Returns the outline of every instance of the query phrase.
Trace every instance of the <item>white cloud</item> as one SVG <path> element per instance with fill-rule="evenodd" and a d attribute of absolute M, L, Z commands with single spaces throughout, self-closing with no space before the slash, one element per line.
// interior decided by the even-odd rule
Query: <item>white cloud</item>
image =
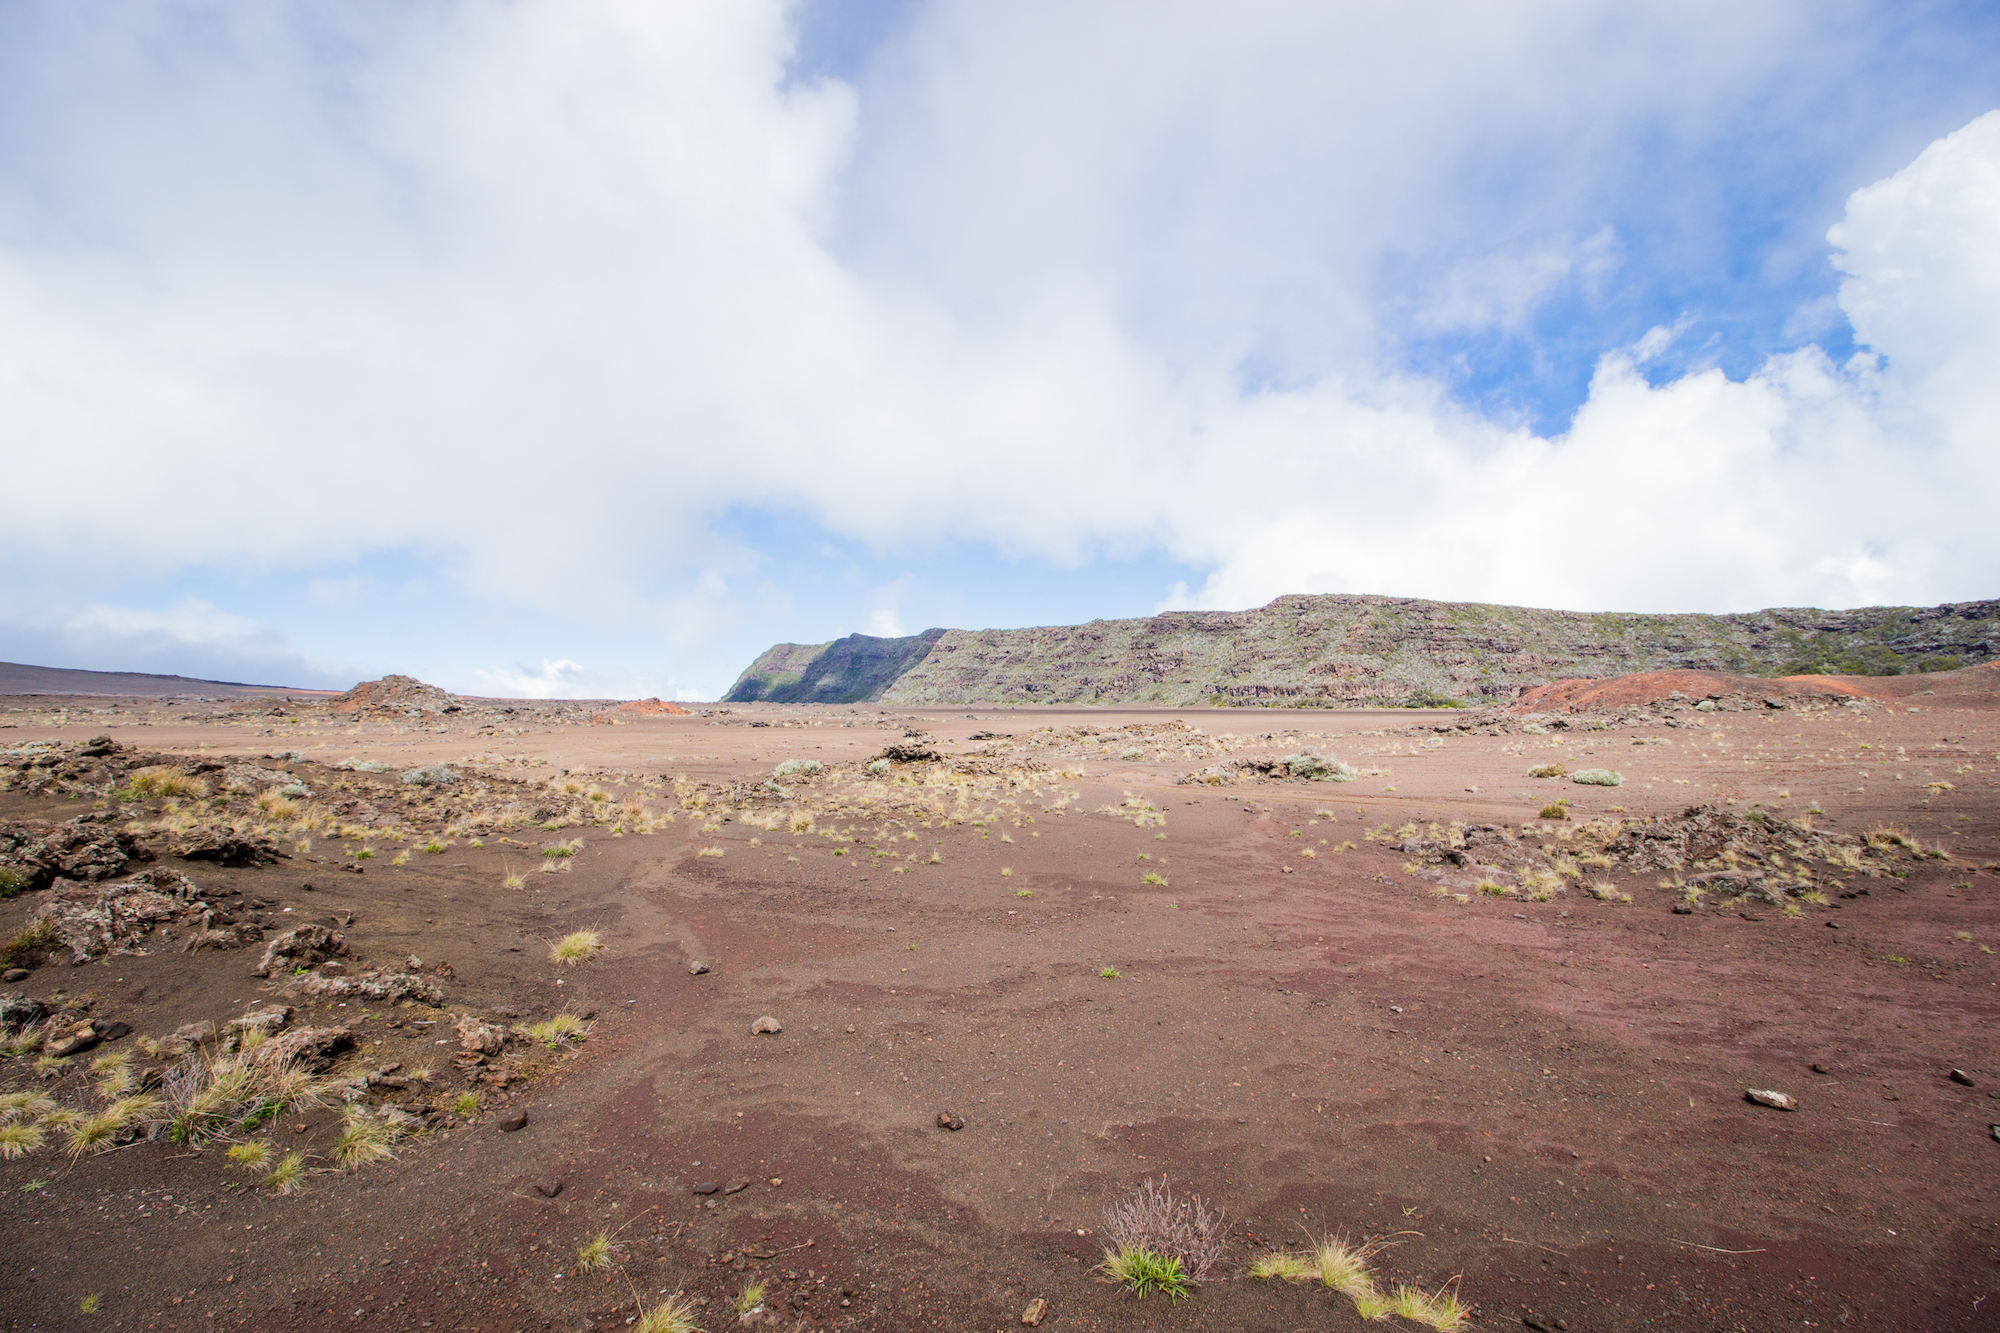
<path fill-rule="evenodd" d="M 257 621 L 224 611 L 203 599 L 181 599 L 162 611 L 96 603 L 68 613 L 9 599 L 0 603 L 0 655 L 16 661 L 95 670 L 140 671 L 258 684 L 345 688 L 356 679 L 349 668 L 310 656 Z"/>
<path fill-rule="evenodd" d="M 655 697 L 688 700 L 710 697 L 705 694 L 680 687 L 665 677 L 627 670 L 592 670 L 574 659 L 543 659 L 537 668 L 523 665 L 475 668 L 471 674 L 476 683 L 462 692 L 504 698 L 555 699 L 624 699 Z"/>
<path fill-rule="evenodd" d="M 1537 174 L 1550 188 L 1619 152 L 1622 128 L 1670 109 L 1691 126 L 1723 119 L 1746 76 L 1795 50 L 1803 7 L 1607 6 L 1595 27 L 1565 5 L 1455 8 L 1451 22 L 1346 6 L 1233 10 L 944 5 L 908 39 L 871 104 L 843 84 L 785 86 L 786 12 L 776 2 L 441 5 L 355 37 L 339 98 L 324 97 L 323 47 L 248 10 L 212 13 L 234 48 L 162 58 L 94 12 L 58 21 L 81 77 L 48 96 L 50 155 L 0 184 L 0 425 L 10 482 L 0 493 L 0 559 L 66 548 L 75 585 L 140 562 L 313 568 L 394 548 L 436 555 L 475 596 L 693 641 L 787 599 L 707 528 L 733 506 L 801 511 L 842 537 L 912 552 L 947 539 L 1060 561 L 1153 549 L 1214 572 L 1184 603 L 1244 606 L 1287 591 L 1347 590 L 1642 610 L 1990 594 L 2000 563 L 1983 529 L 1996 494 L 1992 415 L 2000 120 L 1987 116 L 1857 196 L 1841 229 L 1842 306 L 1885 365 L 1834 367 L 1815 348 L 1777 358 L 1744 382 L 1710 371 L 1654 387 L 1639 373 L 1655 342 L 1608 352 L 1570 430 L 1547 439 L 1481 417 L 1383 366 L 1371 288 L 1385 254 L 1417 239 L 1474 255 L 1432 291 L 1438 324 L 1517 326 L 1557 283 L 1587 281 L 1621 254 L 1609 233 L 1566 226 L 1499 242 L 1451 206 L 1466 171 L 1529 161 L 1560 139 L 1578 169 Z M 578 695 L 672 688 L 558 659 L 480 672 L 497 693 Z M 1238 371 L 1259 356 L 1279 387 L 1244 393 Z M 901 628 L 893 597 L 869 624 Z M 314 590 L 335 608 L 349 584 Z"/>

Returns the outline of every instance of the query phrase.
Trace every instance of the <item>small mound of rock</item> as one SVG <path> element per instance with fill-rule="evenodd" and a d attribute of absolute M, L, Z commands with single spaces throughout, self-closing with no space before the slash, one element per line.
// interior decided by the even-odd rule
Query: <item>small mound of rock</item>
<path fill-rule="evenodd" d="M 206 947 L 232 947 L 262 940 L 257 928 L 239 924 L 228 913 L 204 900 L 196 883 L 171 868 L 153 868 L 120 882 L 91 886 L 58 879 L 32 919 L 37 926 L 45 923 L 54 944 L 69 951 L 71 963 L 79 965 L 110 954 L 146 955 L 148 937 L 158 928 L 179 926 L 195 930 L 195 942 L 182 944 L 185 950 L 206 939 Z"/>
<path fill-rule="evenodd" d="M 22 878 L 21 888 L 31 891 L 45 889 L 58 879 L 95 883 L 121 874 L 129 862 L 151 860 L 151 856 L 131 835 L 101 824 L 75 821 L 58 825 L 23 822 L 0 823 L 0 866 L 14 870 Z"/>

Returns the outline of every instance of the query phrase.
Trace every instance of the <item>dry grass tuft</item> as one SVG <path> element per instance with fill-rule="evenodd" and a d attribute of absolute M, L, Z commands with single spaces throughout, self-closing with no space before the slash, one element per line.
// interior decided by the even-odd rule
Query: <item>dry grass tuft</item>
<path fill-rule="evenodd" d="M 600 931 L 585 929 L 572 932 L 551 944 L 550 959 L 561 966 L 573 966 L 590 961 L 604 948 Z"/>

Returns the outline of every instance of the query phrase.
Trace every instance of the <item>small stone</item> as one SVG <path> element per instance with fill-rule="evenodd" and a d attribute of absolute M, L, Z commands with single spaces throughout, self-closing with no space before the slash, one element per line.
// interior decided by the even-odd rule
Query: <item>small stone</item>
<path fill-rule="evenodd" d="M 724 1186 L 722 1192 L 727 1195 L 731 1195 L 741 1192 L 749 1187 L 751 1182 L 748 1178 L 736 1177 L 728 1181 Z"/>
<path fill-rule="evenodd" d="M 952 1131 L 957 1131 L 963 1129 L 966 1123 L 963 1117 L 953 1112 L 947 1110 L 938 1112 L 936 1124 L 941 1128 Z"/>
<path fill-rule="evenodd" d="M 1692 915 L 1695 910 L 1694 904 L 1684 901 L 1678 901 L 1673 904 L 1671 909 L 1674 914 L 1683 915 Z"/>
<path fill-rule="evenodd" d="M 514 1132 L 524 1128 L 528 1121 L 528 1117 L 525 1110 L 518 1108 L 500 1117 L 496 1123 L 498 1129 L 502 1132 Z"/>
<path fill-rule="evenodd" d="M 1959 1085 L 1970 1088 L 1976 1086 L 1975 1081 L 1964 1070 L 1952 1069 L 1949 1075 L 1951 1081 Z"/>
<path fill-rule="evenodd" d="M 1745 1095 L 1747 1100 L 1757 1104 L 1788 1112 L 1796 1111 L 1799 1107 L 1795 1098 L 1781 1092 L 1770 1090 L 1746 1089 Z"/>
<path fill-rule="evenodd" d="M 553 1199 L 560 1195 L 563 1190 L 565 1182 L 560 1179 L 553 1179 L 536 1183 L 534 1187 L 539 1194 L 546 1198 Z"/>
<path fill-rule="evenodd" d="M 782 1032 L 782 1024 L 774 1016 L 764 1015 L 754 1021 L 751 1028 L 753 1035 L 762 1034 L 778 1034 Z"/>
<path fill-rule="evenodd" d="M 1996 1141 L 2000 1141 L 2000 1124 L 1988 1126 L 1993 1137 Z"/>
<path fill-rule="evenodd" d="M 0 974 L 0 979 L 8 983 L 17 983 L 27 980 L 30 974 L 27 969 L 16 967 L 5 969 L 4 974 Z"/>
<path fill-rule="evenodd" d="M 1764 919 L 1761 915 L 1756 914 L 1746 911 L 1740 911 L 1738 914 L 1741 919 L 1748 921 L 1760 921 Z"/>
<path fill-rule="evenodd" d="M 67 1034 L 49 1041 L 44 1048 L 47 1054 L 59 1058 L 71 1056 L 90 1049 L 98 1044 L 99 1038 L 93 1026 L 87 1022 L 78 1025 Z"/>
<path fill-rule="evenodd" d="M 1812 1072 L 1823 1075 L 1830 1074 L 1831 1072 L 1830 1068 L 1823 1063 L 1816 1063 L 1811 1064 Z"/>
<path fill-rule="evenodd" d="M 114 1021 L 103 1024 L 96 1032 L 101 1041 L 115 1041 L 129 1035 L 133 1029 L 129 1024 L 122 1021 Z"/>
<path fill-rule="evenodd" d="M 1037 1326 L 1041 1323 L 1047 1311 L 1047 1301 L 1043 1298 L 1036 1298 L 1029 1303 L 1020 1316 L 1021 1324 L 1032 1327 Z"/>
<path fill-rule="evenodd" d="M 1824 923 L 1827 928 L 1836 929 L 1841 929 L 1841 923 L 1834 921 L 1828 921 Z"/>
<path fill-rule="evenodd" d="M 771 1177 L 768 1182 L 770 1186 L 774 1188 L 781 1187 L 783 1183 L 783 1177 Z"/>
<path fill-rule="evenodd" d="M 705 961 L 693 960 L 687 964 L 687 969 L 690 975 L 700 975 L 710 972 L 710 967 Z"/>
<path fill-rule="evenodd" d="M 857 1029 L 855 1025 L 849 1024 L 845 1030 L 847 1034 L 852 1035 L 856 1033 Z"/>
<path fill-rule="evenodd" d="M 691 1187 L 691 1192 L 696 1195 L 708 1196 L 718 1193 L 721 1187 L 719 1183 L 710 1179 L 695 1182 Z"/>

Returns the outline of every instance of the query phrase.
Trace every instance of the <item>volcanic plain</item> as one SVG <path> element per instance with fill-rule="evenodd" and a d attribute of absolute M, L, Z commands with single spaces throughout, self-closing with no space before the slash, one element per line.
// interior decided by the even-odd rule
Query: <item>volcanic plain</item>
<path fill-rule="evenodd" d="M 705 1329 L 1020 1329 L 1360 1329 L 1355 1302 L 1320 1284 L 1251 1277 L 1256 1261 L 1334 1235 L 1366 1248 L 1376 1283 L 1455 1293 L 1476 1328 L 1599 1329 L 2000 1328 L 2000 806 L 2000 666 L 1895 678 L 1760 681 L 1686 671 L 1554 687 L 1482 712 L 734 705 L 627 706 L 456 700 L 410 683 L 328 698 L 10 698 L 0 716 L 0 938 L 8 952 L 0 1094 L 0 1325 L 10 1329 L 618 1329 L 673 1301 Z M 1106 1210 L 1149 1178 L 1225 1212 L 1225 1255 L 1191 1297 L 1141 1299 L 1098 1278 Z"/>

